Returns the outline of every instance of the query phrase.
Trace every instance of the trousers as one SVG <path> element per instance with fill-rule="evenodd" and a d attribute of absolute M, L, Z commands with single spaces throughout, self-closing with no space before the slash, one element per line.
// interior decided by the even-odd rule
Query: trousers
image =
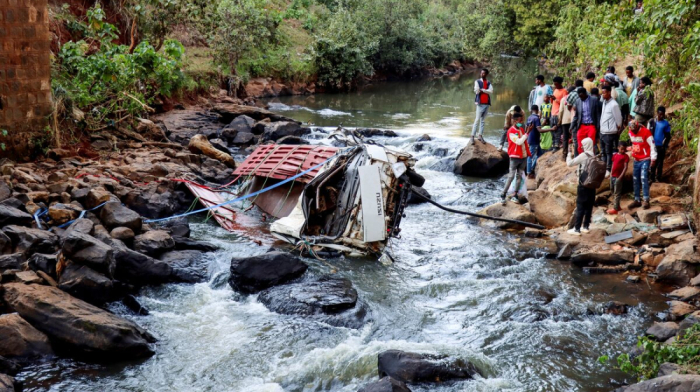
<path fill-rule="evenodd" d="M 509 164 L 509 173 L 505 185 L 503 192 L 504 199 L 507 194 L 509 188 L 514 178 L 516 178 L 516 194 L 518 189 L 520 189 L 522 177 L 522 173 L 524 173 L 526 166 L 527 158 L 512 158 L 511 156 Z"/>
<path fill-rule="evenodd" d="M 616 133 L 614 134 L 601 134 L 601 147 L 603 156 L 603 160 L 607 163 L 606 164 L 607 171 L 610 171 L 612 166 L 612 157 L 617 148 L 619 137 Z"/>
<path fill-rule="evenodd" d="M 473 125 L 471 137 L 479 136 L 483 136 L 484 129 L 485 125 L 485 119 L 488 113 L 489 105 L 485 104 L 476 104 L 476 117 Z M 477 128 L 480 126 L 479 130 L 477 135 Z"/>
<path fill-rule="evenodd" d="M 588 228 L 591 221 L 592 211 L 594 206 L 596 193 L 596 189 L 586 188 L 579 184 L 577 188 L 577 193 L 575 223 L 575 230 L 580 231 L 581 227 Z"/>
<path fill-rule="evenodd" d="M 643 194 L 644 200 L 648 200 L 650 198 L 649 191 L 650 186 L 649 179 L 649 175 L 650 159 L 640 161 L 635 161 L 633 168 L 633 174 L 634 196 L 636 201 L 640 201 L 640 189 Z"/>

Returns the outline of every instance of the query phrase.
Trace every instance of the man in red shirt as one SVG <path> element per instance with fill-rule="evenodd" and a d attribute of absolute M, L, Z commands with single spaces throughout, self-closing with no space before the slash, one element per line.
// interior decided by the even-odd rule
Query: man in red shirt
<path fill-rule="evenodd" d="M 512 117 L 515 124 L 508 130 L 507 137 L 508 141 L 509 169 L 509 174 L 502 195 L 502 204 L 506 206 L 507 200 L 507 193 L 514 178 L 516 179 L 515 194 L 517 194 L 524 176 L 527 164 L 527 159 L 530 155 L 530 149 L 527 141 L 528 135 L 524 130 L 523 117 L 522 112 L 515 112 Z"/>
<path fill-rule="evenodd" d="M 492 84 L 486 79 L 489 73 L 488 69 L 485 68 L 481 70 L 480 78 L 475 81 L 474 86 L 476 110 L 476 115 L 472 130 L 471 139 L 473 145 L 477 134 L 477 128 L 480 126 L 478 134 L 479 141 L 485 143 L 483 136 L 485 121 L 491 102 L 491 96 L 493 92 Z"/>
<path fill-rule="evenodd" d="M 639 207 L 640 205 L 645 209 L 650 208 L 649 197 L 650 199 L 649 190 L 650 186 L 649 179 L 649 168 L 655 163 L 657 156 L 653 135 L 650 130 L 643 126 L 638 123 L 638 121 L 634 120 L 629 123 L 629 135 L 632 146 L 632 156 L 634 160 L 633 172 L 634 190 L 635 201 L 629 207 L 630 209 Z M 643 191 L 644 202 L 640 204 L 640 187 Z"/>

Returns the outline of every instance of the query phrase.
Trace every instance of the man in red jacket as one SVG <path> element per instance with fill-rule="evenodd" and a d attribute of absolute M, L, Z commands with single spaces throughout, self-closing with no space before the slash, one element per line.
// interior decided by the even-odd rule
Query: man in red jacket
<path fill-rule="evenodd" d="M 508 153 L 510 160 L 509 169 L 509 173 L 502 196 L 502 204 L 506 206 L 507 198 L 507 192 L 514 178 L 516 178 L 515 194 L 517 195 L 523 177 L 526 169 L 527 159 L 530 155 L 530 150 L 527 142 L 528 134 L 524 131 L 523 116 L 522 112 L 515 112 L 512 117 L 514 125 L 509 129 L 507 134 L 508 146 Z"/>
<path fill-rule="evenodd" d="M 642 206 L 644 210 L 650 208 L 649 197 L 650 199 L 649 190 L 650 186 L 649 181 L 649 168 L 654 165 L 657 157 L 653 135 L 650 130 L 643 126 L 638 123 L 638 121 L 634 120 L 629 123 L 629 135 L 632 146 L 632 156 L 634 160 L 633 172 L 634 192 L 635 201 L 629 207 L 630 209 Z M 644 202 L 640 204 L 640 187 L 643 191 Z"/>

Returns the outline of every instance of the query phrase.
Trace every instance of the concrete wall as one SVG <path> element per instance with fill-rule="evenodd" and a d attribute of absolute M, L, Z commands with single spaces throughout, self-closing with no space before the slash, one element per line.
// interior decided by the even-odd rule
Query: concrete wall
<path fill-rule="evenodd" d="M 47 0 L 0 0 L 0 130 L 6 130 L 8 135 L 4 136 L 0 132 L 0 143 L 4 143 L 6 147 L 5 151 L 0 150 L 0 156 L 9 156 L 15 158 L 27 157 L 32 140 L 46 135 L 44 128 L 48 123 L 47 117 L 52 113 L 50 78 L 50 38 Z"/>

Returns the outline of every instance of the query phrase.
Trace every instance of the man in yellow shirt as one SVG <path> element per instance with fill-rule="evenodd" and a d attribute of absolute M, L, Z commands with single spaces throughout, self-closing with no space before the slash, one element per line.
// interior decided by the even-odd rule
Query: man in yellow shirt
<path fill-rule="evenodd" d="M 591 72 L 587 72 L 586 79 L 583 86 L 587 91 L 590 95 L 591 89 L 597 87 L 594 81 L 595 79 L 595 73 Z"/>

